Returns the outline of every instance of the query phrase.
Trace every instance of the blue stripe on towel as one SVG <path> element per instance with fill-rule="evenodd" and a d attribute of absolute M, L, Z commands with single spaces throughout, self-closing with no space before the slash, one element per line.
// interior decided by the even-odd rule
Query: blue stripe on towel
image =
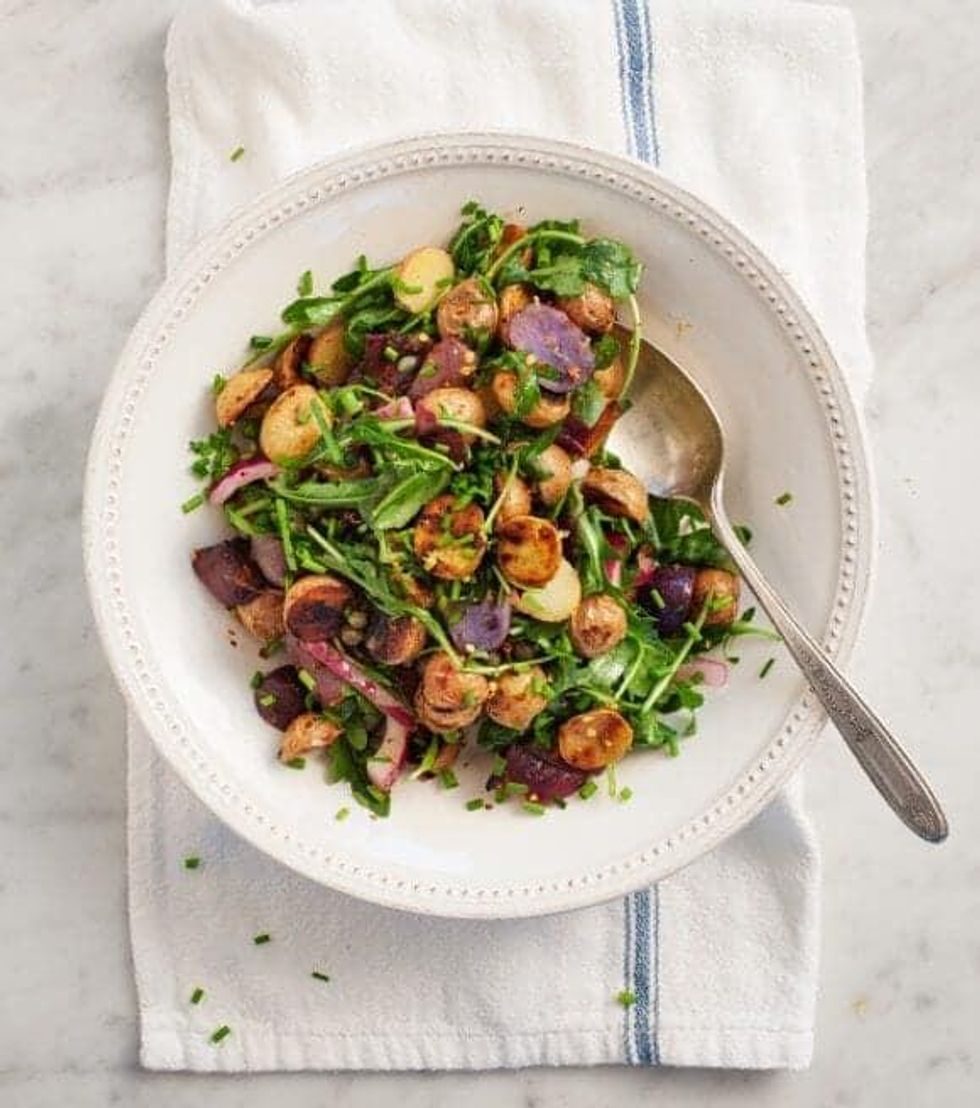
<path fill-rule="evenodd" d="M 659 890 L 655 887 L 631 894 L 624 902 L 624 986 L 635 995 L 635 1001 L 624 1013 L 625 1056 L 629 1063 L 648 1065 L 660 1063 L 658 1035 L 659 1023 Z M 629 151 L 640 160 L 658 165 L 660 156 L 653 95 L 654 54 L 648 0 L 613 0 L 624 121 Z"/>

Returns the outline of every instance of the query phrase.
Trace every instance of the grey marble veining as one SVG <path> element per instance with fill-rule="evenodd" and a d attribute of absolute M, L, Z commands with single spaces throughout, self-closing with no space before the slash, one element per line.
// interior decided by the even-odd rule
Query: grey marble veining
<path fill-rule="evenodd" d="M 928 770 L 951 815 L 953 838 L 939 851 L 916 843 L 874 798 L 831 733 L 813 759 L 809 782 L 825 853 L 823 965 L 816 1056 L 810 1072 L 796 1075 L 575 1070 L 467 1075 L 197 1077 L 144 1075 L 136 1066 L 135 1001 L 125 926 L 123 712 L 94 636 L 82 585 L 78 528 L 84 455 L 101 390 L 126 334 L 162 274 L 162 214 L 168 171 L 161 45 L 176 0 L 8 0 L 0 5 L 0 307 L 4 338 L 0 488 L 5 526 L 0 587 L 7 624 L 0 646 L 4 734 L 0 749 L 0 1102 L 21 1108 L 102 1105 L 259 1105 L 277 1098 L 297 1106 L 564 1106 L 639 1104 L 876 1108 L 889 1104 L 966 1106 L 980 1101 L 976 1027 L 980 1022 L 980 836 L 978 710 L 980 706 L 980 597 L 972 565 L 980 535 L 971 493 L 980 395 L 980 215 L 980 4 L 975 0 L 853 0 L 865 56 L 872 226 L 869 247 L 869 326 L 879 365 L 867 417 L 881 500 L 879 578 L 852 672 Z"/>

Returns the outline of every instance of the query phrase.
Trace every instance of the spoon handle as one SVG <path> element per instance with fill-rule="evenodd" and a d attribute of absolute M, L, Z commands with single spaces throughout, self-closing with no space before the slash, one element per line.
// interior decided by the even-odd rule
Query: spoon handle
<path fill-rule="evenodd" d="M 710 507 L 714 530 L 784 641 L 787 648 L 843 738 L 877 789 L 902 821 L 924 840 L 939 843 L 949 834 L 947 820 L 933 792 L 897 741 L 791 613 L 760 571 L 731 527 L 717 489 Z"/>

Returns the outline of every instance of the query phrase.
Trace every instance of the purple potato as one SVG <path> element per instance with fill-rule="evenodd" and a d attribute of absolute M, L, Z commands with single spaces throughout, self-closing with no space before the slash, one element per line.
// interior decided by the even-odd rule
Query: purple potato
<path fill-rule="evenodd" d="M 450 338 L 437 342 L 428 353 L 423 362 L 408 391 L 409 396 L 414 400 L 418 400 L 438 388 L 453 387 L 465 384 L 467 378 L 473 374 L 476 364 L 475 353 L 458 339 Z"/>
<path fill-rule="evenodd" d="M 366 335 L 363 359 L 350 377 L 353 382 L 363 381 L 389 394 L 402 394 L 407 392 L 424 358 L 431 350 L 431 343 L 422 341 L 418 336 L 403 335 L 396 333 L 379 333 Z M 397 357 L 392 360 L 386 352 L 396 351 Z"/>
<path fill-rule="evenodd" d="M 459 621 L 451 627 L 450 632 L 454 644 L 462 651 L 470 647 L 476 650 L 489 651 L 495 650 L 502 646 L 508 635 L 511 619 L 511 609 L 508 603 L 497 604 L 488 598 L 480 603 L 468 606 Z"/>
<path fill-rule="evenodd" d="M 570 796 L 586 782 L 589 774 L 570 765 L 557 754 L 527 745 L 513 744 L 505 751 L 506 771 L 506 781 L 528 785 L 529 792 L 543 802 Z"/>
<path fill-rule="evenodd" d="M 582 384 L 591 376 L 595 364 L 593 351 L 587 335 L 564 312 L 543 303 L 533 303 L 513 317 L 509 324 L 509 341 L 514 348 L 534 355 L 538 363 L 552 368 L 554 372 L 540 371 L 538 375 L 541 388 L 553 393 L 561 394 L 568 393 Z"/>
<path fill-rule="evenodd" d="M 694 586 L 697 570 L 693 567 L 681 565 L 661 565 L 654 570 L 648 587 L 641 590 L 639 600 L 654 617 L 660 634 L 664 637 L 676 635 L 690 616 Z M 655 590 L 662 603 L 662 607 L 651 595 Z"/>
<path fill-rule="evenodd" d="M 265 577 L 272 584 L 282 588 L 285 581 L 287 569 L 282 543 L 278 537 L 269 534 L 255 536 L 251 538 L 251 556 Z"/>
<path fill-rule="evenodd" d="M 195 550 L 192 555 L 192 568 L 203 584 L 220 603 L 227 608 L 247 603 L 267 589 L 267 583 L 259 568 L 250 557 L 248 540 L 241 538 L 234 538 L 211 546 Z"/>
<path fill-rule="evenodd" d="M 296 717 L 307 711 L 306 704 L 307 690 L 299 679 L 297 670 L 292 665 L 284 665 L 265 674 L 262 681 L 254 691 L 254 699 L 257 712 L 265 722 L 284 732 Z"/>

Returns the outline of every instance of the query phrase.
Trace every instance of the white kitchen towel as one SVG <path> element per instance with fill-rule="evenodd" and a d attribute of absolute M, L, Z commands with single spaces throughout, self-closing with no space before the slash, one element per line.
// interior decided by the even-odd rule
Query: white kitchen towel
<path fill-rule="evenodd" d="M 130 908 L 142 1031 L 141 1062 L 150 1068 L 203 1070 L 488 1068 L 546 1064 L 627 1063 L 751 1068 L 804 1067 L 811 1056 L 818 942 L 818 858 L 797 781 L 747 828 L 697 863 L 653 888 L 609 904 L 556 917 L 489 923 L 424 919 L 354 901 L 293 875 L 225 830 L 160 761 L 140 725 L 130 720 Z M 860 392 L 871 375 L 863 319 L 866 210 L 859 63 L 851 19 L 843 10 L 801 3 L 610 0 L 300 0 L 259 4 L 244 0 L 198 0 L 179 11 L 167 47 L 173 165 L 167 244 L 169 266 L 236 206 L 287 174 L 346 147 L 436 130 L 523 130 L 628 153 L 653 163 L 736 221 L 773 257 L 808 300 Z M 231 1032 L 216 1046 L 209 1034 L 225 1024 Z M 186 870 L 181 859 L 201 856 L 200 869 Z M 616 1001 L 623 990 L 636 996 L 630 1007 Z M 273 940 L 255 947 L 251 937 L 262 931 Z"/>

